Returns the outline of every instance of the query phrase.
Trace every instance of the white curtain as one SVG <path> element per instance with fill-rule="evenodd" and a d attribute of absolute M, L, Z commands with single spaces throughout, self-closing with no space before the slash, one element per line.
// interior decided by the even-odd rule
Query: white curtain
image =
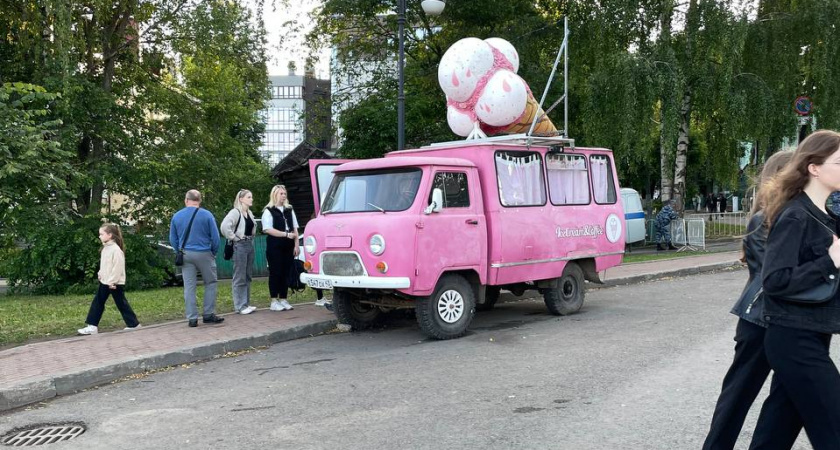
<path fill-rule="evenodd" d="M 541 160 L 538 155 L 530 155 L 522 157 L 513 157 L 504 153 L 496 154 L 496 162 L 500 195 L 503 206 L 541 205 L 545 203 L 545 193 Z"/>
<path fill-rule="evenodd" d="M 578 155 L 552 155 L 547 164 L 547 169 L 551 203 L 560 205 L 575 204 L 588 204 L 590 200 L 588 177 L 585 158 Z"/>
<path fill-rule="evenodd" d="M 593 181 L 593 190 L 595 201 L 598 203 L 611 203 L 615 200 L 609 198 L 611 177 L 609 175 L 608 161 L 606 157 L 598 156 L 592 156 L 590 159 L 591 169 Z"/>

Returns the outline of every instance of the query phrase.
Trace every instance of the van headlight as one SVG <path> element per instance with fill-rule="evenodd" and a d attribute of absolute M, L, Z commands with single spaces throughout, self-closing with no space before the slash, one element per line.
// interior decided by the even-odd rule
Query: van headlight
<path fill-rule="evenodd" d="M 305 251 L 311 255 L 315 253 L 317 247 L 317 243 L 315 237 L 310 235 L 305 238 L 304 245 Z"/>
<path fill-rule="evenodd" d="M 370 239 L 370 251 L 375 255 L 381 255 L 385 250 L 385 241 L 384 237 L 378 234 L 374 234 Z"/>

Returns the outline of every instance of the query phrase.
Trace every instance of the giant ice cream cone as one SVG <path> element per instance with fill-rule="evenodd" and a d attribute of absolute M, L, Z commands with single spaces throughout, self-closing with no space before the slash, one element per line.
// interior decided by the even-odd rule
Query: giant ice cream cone
<path fill-rule="evenodd" d="M 556 135 L 557 129 L 548 117 L 540 107 L 538 103 L 529 91 L 525 111 L 521 118 L 515 122 L 508 125 L 500 130 L 501 133 L 514 134 L 527 133 L 529 130 L 534 119 L 541 117 L 535 126 L 533 131 L 533 135 L 550 136 Z"/>

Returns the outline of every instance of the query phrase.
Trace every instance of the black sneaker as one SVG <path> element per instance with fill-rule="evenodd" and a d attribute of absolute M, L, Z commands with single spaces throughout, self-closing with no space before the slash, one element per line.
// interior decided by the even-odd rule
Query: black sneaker
<path fill-rule="evenodd" d="M 206 323 L 220 323 L 224 321 L 226 319 L 216 316 L 215 314 L 211 314 L 211 315 L 203 317 L 203 322 Z"/>
<path fill-rule="evenodd" d="M 188 322 L 188 326 L 191 327 L 197 327 L 198 325 L 198 320 L 196 319 L 190 319 Z"/>
<path fill-rule="evenodd" d="M 333 306 L 331 302 L 328 302 L 324 304 L 325 309 L 331 312 L 333 311 Z"/>

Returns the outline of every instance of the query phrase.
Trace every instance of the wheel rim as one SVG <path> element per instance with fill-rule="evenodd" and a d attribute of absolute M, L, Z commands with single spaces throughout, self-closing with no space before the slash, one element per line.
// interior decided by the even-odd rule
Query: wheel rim
<path fill-rule="evenodd" d="M 455 323 L 464 315 L 465 305 L 464 299 L 458 291 L 454 290 L 448 290 L 441 294 L 437 302 L 437 311 L 440 318 L 447 323 Z"/>
<path fill-rule="evenodd" d="M 573 301 L 576 295 L 577 291 L 577 284 L 573 277 L 568 277 L 562 281 L 561 291 L 562 293 L 562 298 L 565 302 L 569 302 Z"/>

